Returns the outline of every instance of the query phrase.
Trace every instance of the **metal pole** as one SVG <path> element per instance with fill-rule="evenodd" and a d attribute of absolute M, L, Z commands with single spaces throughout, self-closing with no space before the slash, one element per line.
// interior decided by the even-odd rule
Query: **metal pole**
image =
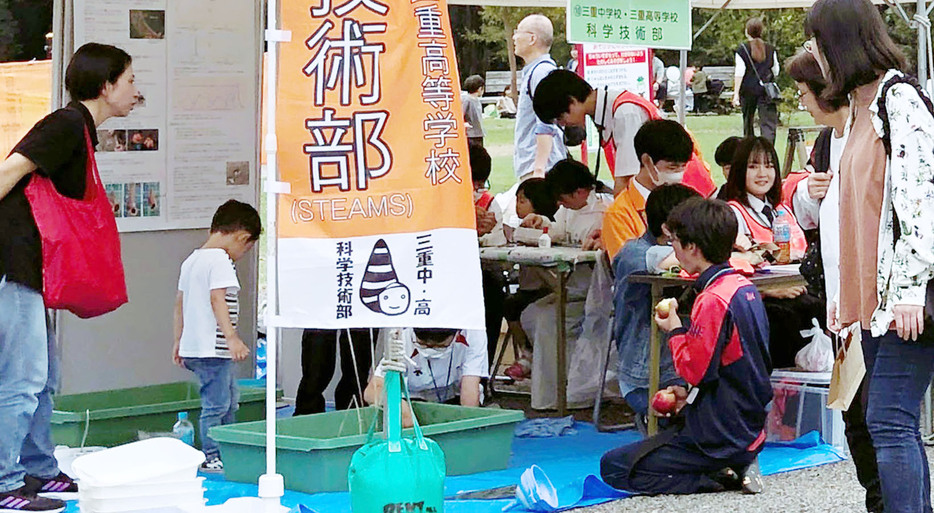
<path fill-rule="evenodd" d="M 722 6 L 717 10 L 697 32 L 695 32 L 692 38 L 692 41 L 697 39 L 712 23 L 725 9 L 733 0 L 726 0 Z"/>
<path fill-rule="evenodd" d="M 265 84 L 267 91 L 266 121 L 267 125 L 265 140 L 267 157 L 266 179 L 267 267 L 267 303 L 266 316 L 267 338 L 266 413 L 266 473 L 258 479 L 258 495 L 262 500 L 265 513 L 273 513 L 281 510 L 281 498 L 284 494 L 284 481 L 282 476 L 276 473 L 276 399 L 277 377 L 277 355 L 280 330 L 277 319 L 279 312 L 277 284 L 277 220 L 278 202 L 277 189 L 273 186 L 278 180 L 277 155 L 276 120 L 277 99 L 276 94 L 278 63 L 278 44 L 270 34 L 279 28 L 277 19 L 279 8 L 279 0 L 270 0 L 267 4 L 267 24 L 266 28 L 267 56 L 265 75 Z"/>
<path fill-rule="evenodd" d="M 52 51 L 52 73 L 51 106 L 53 111 L 62 107 L 62 91 L 63 73 L 64 47 L 64 42 L 66 37 L 65 30 L 65 0 L 54 0 L 53 8 Z"/>
<path fill-rule="evenodd" d="M 679 123 L 683 125 L 685 124 L 686 114 L 686 92 L 685 73 L 687 65 L 687 50 L 680 50 L 679 67 L 679 94 L 680 102 L 678 116 Z"/>
<path fill-rule="evenodd" d="M 918 34 L 918 80 L 922 87 L 927 91 L 928 66 L 927 59 L 928 53 L 927 46 L 929 43 L 929 27 L 916 22 L 915 24 Z M 920 15 L 927 12 L 926 0 L 917 0 L 916 14 Z"/>

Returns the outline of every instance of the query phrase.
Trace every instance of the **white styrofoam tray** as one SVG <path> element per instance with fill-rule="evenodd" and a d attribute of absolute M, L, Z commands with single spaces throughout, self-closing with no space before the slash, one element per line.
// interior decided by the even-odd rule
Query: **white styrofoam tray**
<path fill-rule="evenodd" d="M 146 506 L 142 509 L 113 511 L 107 510 L 97 510 L 84 505 L 79 504 L 79 508 L 82 513 L 173 513 L 200 513 L 205 511 L 205 500 L 196 502 L 170 506 Z"/>
<path fill-rule="evenodd" d="M 139 484 L 191 480 L 195 478 L 199 467 L 205 460 L 204 454 L 181 441 L 173 438 L 152 438 L 81 456 L 74 460 L 71 467 L 76 476 L 84 485 L 109 487 L 130 484 Z"/>
<path fill-rule="evenodd" d="M 96 486 L 85 483 L 80 483 L 80 496 L 86 499 L 117 499 L 180 494 L 197 492 L 203 490 L 204 477 L 180 481 L 131 484 L 112 486 Z"/>

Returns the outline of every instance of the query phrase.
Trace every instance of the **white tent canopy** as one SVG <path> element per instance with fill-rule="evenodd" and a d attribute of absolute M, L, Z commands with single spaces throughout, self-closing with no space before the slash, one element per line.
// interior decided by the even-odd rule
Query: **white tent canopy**
<path fill-rule="evenodd" d="M 724 8 L 731 9 L 766 9 L 789 8 L 804 8 L 812 6 L 815 0 L 733 0 L 724 7 L 725 0 L 691 0 L 691 5 L 695 8 L 718 9 Z M 568 0 L 449 0 L 449 5 L 474 5 L 520 7 L 566 7 Z M 899 0 L 900 3 L 916 3 L 912 0 Z M 882 4 L 884 0 L 873 0 L 874 3 Z"/>
<path fill-rule="evenodd" d="M 693 8 L 720 9 L 766 9 L 789 8 L 808 8 L 817 0 L 690 0 Z M 934 59 L 929 23 L 925 24 L 925 20 L 929 20 L 929 16 L 921 16 L 923 21 L 911 20 L 900 5 L 895 5 L 904 19 L 919 31 L 918 38 L 918 65 L 917 76 L 922 84 L 927 83 L 928 69 Z M 525 7 L 567 7 L 568 0 L 448 0 L 449 5 L 469 5 L 492 6 Z M 928 15 L 934 8 L 934 0 L 918 0 L 870 0 L 877 4 L 915 4 L 919 13 L 924 12 Z M 687 51 L 681 51 L 680 68 L 685 69 L 687 61 Z M 682 102 L 679 114 L 679 122 L 684 123 L 684 103 Z M 680 90 L 683 98 L 685 86 L 682 79 Z"/>

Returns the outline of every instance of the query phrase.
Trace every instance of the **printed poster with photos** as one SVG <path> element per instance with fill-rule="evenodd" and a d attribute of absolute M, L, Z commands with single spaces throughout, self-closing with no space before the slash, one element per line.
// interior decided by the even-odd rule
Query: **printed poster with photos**
<path fill-rule="evenodd" d="M 75 49 L 90 41 L 115 45 L 132 55 L 136 82 L 143 99 L 130 115 L 124 118 L 111 118 L 98 128 L 97 164 L 121 232 L 209 227 L 215 209 L 229 198 L 256 204 L 259 92 L 258 16 L 254 0 L 75 0 Z"/>
<path fill-rule="evenodd" d="M 615 89 L 623 89 L 640 95 L 647 99 L 652 99 L 652 79 L 651 66 L 653 54 L 651 49 L 611 44 L 602 44 L 586 43 L 581 46 L 583 51 L 579 57 L 583 78 L 595 88 L 600 89 L 607 87 Z M 598 131 L 592 121 L 588 119 L 588 147 L 598 147 Z"/>
<path fill-rule="evenodd" d="M 293 40 L 281 46 L 277 123 L 280 179 L 291 184 L 291 193 L 280 197 L 278 216 L 278 284 L 281 326 L 337 329 L 357 327 L 435 327 L 484 329 L 484 313 L 474 208 L 458 76 L 446 2 L 437 0 L 303 0 L 283 3 L 281 17 Z"/>

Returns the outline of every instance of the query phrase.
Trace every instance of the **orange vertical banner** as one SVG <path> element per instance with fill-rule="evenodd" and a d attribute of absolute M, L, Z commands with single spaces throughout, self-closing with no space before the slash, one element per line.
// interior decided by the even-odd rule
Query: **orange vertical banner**
<path fill-rule="evenodd" d="M 472 192 L 457 69 L 446 3 L 442 0 L 287 0 L 282 3 L 283 28 L 292 32 L 292 41 L 281 46 L 278 93 L 277 128 L 280 180 L 291 184 L 291 194 L 281 195 L 278 214 L 280 315 L 285 326 L 330 328 L 359 327 L 424 327 L 483 328 L 483 307 Z"/>

